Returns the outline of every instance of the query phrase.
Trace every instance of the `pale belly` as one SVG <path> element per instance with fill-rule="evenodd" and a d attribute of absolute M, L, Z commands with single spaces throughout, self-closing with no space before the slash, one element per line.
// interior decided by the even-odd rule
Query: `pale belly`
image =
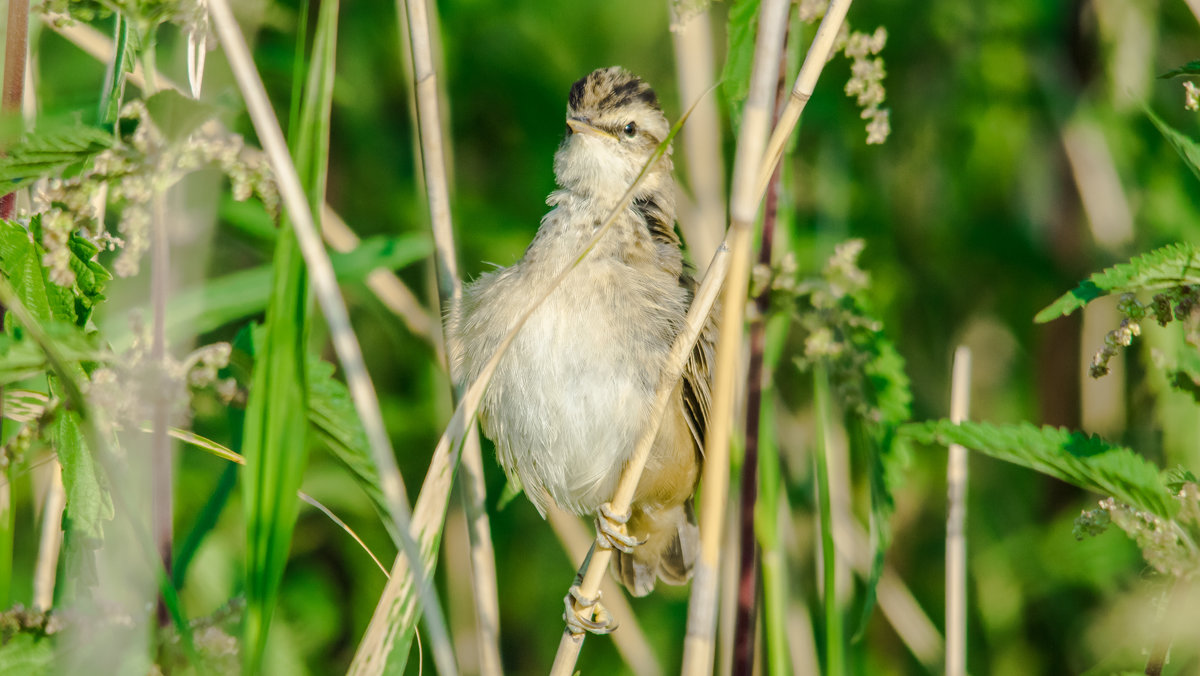
<path fill-rule="evenodd" d="M 622 291 L 610 289 L 603 293 L 556 292 L 530 319 L 509 350 L 493 378 L 484 406 L 489 436 L 495 440 L 501 465 L 520 480 L 530 498 L 544 512 L 548 497 L 563 508 L 578 513 L 592 513 L 612 496 L 622 468 L 630 456 L 648 418 L 661 365 L 670 345 L 669 331 L 664 331 L 660 308 L 630 311 L 636 300 L 620 297 Z M 654 317 L 651 321 L 637 321 L 636 316 Z"/>

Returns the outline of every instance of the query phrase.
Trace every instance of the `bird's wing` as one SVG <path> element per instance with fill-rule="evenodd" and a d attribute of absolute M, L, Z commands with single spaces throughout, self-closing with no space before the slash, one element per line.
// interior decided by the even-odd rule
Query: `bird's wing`
<path fill-rule="evenodd" d="M 712 364 L 714 357 L 714 347 L 717 333 L 716 324 L 717 305 L 713 306 L 685 367 L 682 379 L 682 394 L 685 416 L 700 455 L 703 455 L 704 443 L 708 423 L 711 395 Z M 680 280 L 694 291 L 696 283 L 688 274 Z"/>

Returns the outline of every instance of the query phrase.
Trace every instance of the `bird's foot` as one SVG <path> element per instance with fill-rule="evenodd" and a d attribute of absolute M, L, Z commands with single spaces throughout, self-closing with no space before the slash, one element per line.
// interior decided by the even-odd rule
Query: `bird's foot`
<path fill-rule="evenodd" d="M 582 596 L 579 585 L 575 584 L 570 589 L 564 600 L 565 610 L 563 617 L 569 630 L 574 634 L 580 635 L 586 632 L 597 634 L 609 634 L 619 626 L 610 613 L 600 602 L 600 591 L 593 599 Z"/>
<path fill-rule="evenodd" d="M 628 511 L 622 514 L 617 514 L 613 512 L 611 504 L 606 502 L 599 507 L 596 518 L 597 536 L 597 544 L 602 547 L 618 550 L 627 554 L 632 553 L 635 547 L 645 542 L 628 533 L 626 525 L 632 514 Z"/>

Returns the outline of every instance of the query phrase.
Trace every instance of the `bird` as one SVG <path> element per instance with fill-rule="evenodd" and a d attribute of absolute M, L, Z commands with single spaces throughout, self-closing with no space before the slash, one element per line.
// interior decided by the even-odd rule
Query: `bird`
<path fill-rule="evenodd" d="M 520 486 L 544 518 L 551 503 L 580 515 L 594 515 L 614 548 L 611 571 L 634 596 L 647 596 L 659 581 L 683 585 L 690 578 L 700 543 L 692 498 L 701 472 L 709 403 L 714 328 L 709 318 L 671 395 L 628 514 L 609 514 L 608 503 L 644 429 L 652 423 L 651 410 L 667 355 L 684 325 L 696 286 L 675 231 L 675 187 L 669 146 L 649 169 L 607 232 L 526 321 L 500 360 L 481 401 L 479 417 L 484 433 L 494 442 L 499 462 L 512 483 Z M 595 70 L 572 84 L 567 98 L 566 131 L 552 163 L 557 187 L 545 200 L 550 209 L 519 262 L 484 273 L 467 285 L 448 313 L 452 371 L 462 387 L 474 381 L 510 330 L 549 284 L 578 258 L 670 132 L 654 89 L 621 66 Z M 625 524 L 626 538 L 611 526 L 613 522 Z"/>

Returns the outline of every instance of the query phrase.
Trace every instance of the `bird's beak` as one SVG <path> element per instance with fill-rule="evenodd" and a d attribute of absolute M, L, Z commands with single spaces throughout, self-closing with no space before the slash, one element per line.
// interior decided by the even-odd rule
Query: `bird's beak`
<path fill-rule="evenodd" d="M 579 119 L 569 118 L 566 123 L 573 133 L 589 134 L 604 138 L 613 138 L 612 135 Z"/>

